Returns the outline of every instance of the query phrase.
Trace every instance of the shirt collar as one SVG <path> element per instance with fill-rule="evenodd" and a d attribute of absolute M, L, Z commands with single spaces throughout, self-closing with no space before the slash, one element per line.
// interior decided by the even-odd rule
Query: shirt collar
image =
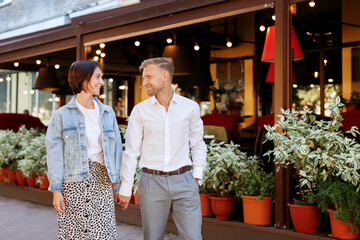
<path fill-rule="evenodd" d="M 178 95 L 174 92 L 173 96 L 170 102 L 179 103 L 180 99 L 180 96 Z M 155 95 L 151 97 L 151 102 L 153 105 L 157 103 L 160 104 L 156 98 Z"/>

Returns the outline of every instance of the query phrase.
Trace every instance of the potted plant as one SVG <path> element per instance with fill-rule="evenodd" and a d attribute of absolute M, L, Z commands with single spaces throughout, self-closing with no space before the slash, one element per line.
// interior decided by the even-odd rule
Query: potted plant
<path fill-rule="evenodd" d="M 357 188 L 353 183 L 345 181 L 340 176 L 328 176 L 325 181 L 321 180 L 318 186 L 318 190 L 314 197 L 321 209 L 325 213 L 329 213 L 332 232 L 332 237 L 343 239 L 355 239 L 359 238 L 360 222 L 360 195 Z"/>
<path fill-rule="evenodd" d="M 285 110 L 281 110 L 283 114 L 277 124 L 272 127 L 266 126 L 266 139 L 274 142 L 274 149 L 267 152 L 266 155 L 273 154 L 275 163 L 279 164 L 286 167 L 291 164 L 298 172 L 299 180 L 298 186 L 301 199 L 307 203 L 311 203 L 316 204 L 314 197 L 318 189 L 319 181 L 330 174 L 344 174 L 340 171 L 346 172 L 345 176 L 350 181 L 354 181 L 354 178 L 360 173 L 350 172 L 348 171 L 354 162 L 347 162 L 343 159 L 348 159 L 352 153 L 358 153 L 360 148 L 353 146 L 356 142 L 347 138 L 344 135 L 339 129 L 341 125 L 342 117 L 340 114 L 340 109 L 343 105 L 340 101 L 340 97 L 337 97 L 334 103 L 329 105 L 331 112 L 331 121 L 317 120 L 310 110 L 304 110 L 301 114 L 295 111 Z M 320 214 L 317 206 L 301 206 L 289 204 L 291 216 L 296 231 L 306 233 L 315 233 L 320 223 Z M 349 132 L 355 136 L 359 133 L 354 127 Z M 284 132 L 276 132 L 276 128 L 281 128 Z M 354 156 L 351 160 L 359 162 Z M 298 214 L 308 214 L 306 217 Z"/>
<path fill-rule="evenodd" d="M 209 171 L 209 176 L 211 176 L 212 180 L 209 187 L 216 195 L 210 197 L 212 211 L 217 219 L 228 219 L 233 211 L 235 199 L 234 184 L 240 178 L 243 171 L 248 167 L 249 163 L 247 160 L 247 154 L 239 150 L 239 145 L 234 144 L 233 142 L 229 143 L 225 143 L 223 142 L 217 143 L 213 140 L 208 147 L 207 159 Z"/>
<path fill-rule="evenodd" d="M 360 102 L 360 92 L 354 90 L 351 94 L 350 99 L 346 99 L 341 96 L 343 95 L 339 96 L 341 97 L 341 102 L 343 102 L 345 106 L 347 112 L 351 111 L 355 111 L 359 110 Z"/>
<path fill-rule="evenodd" d="M 38 136 L 34 137 L 26 143 L 22 141 L 22 149 L 23 159 L 19 161 L 18 165 L 20 170 L 26 178 L 27 185 L 31 187 L 36 187 L 38 183 L 41 183 L 43 189 L 47 189 L 48 185 L 48 181 L 46 176 L 47 172 L 46 161 L 46 156 L 45 135 L 40 133 Z M 41 176 L 40 179 L 36 180 L 37 176 Z"/>
<path fill-rule="evenodd" d="M 221 102 L 221 98 L 224 93 L 226 93 L 226 90 L 222 87 L 218 88 L 214 87 L 211 87 L 210 90 L 212 93 L 214 100 L 214 108 L 213 112 L 216 113 L 218 113 L 217 104 Z"/>
<path fill-rule="evenodd" d="M 248 161 L 254 163 L 245 172 L 241 178 L 235 184 L 235 192 L 237 197 L 242 197 L 243 207 L 244 222 L 249 224 L 260 225 L 270 225 L 272 221 L 272 204 L 274 196 L 274 176 L 273 172 L 267 173 L 260 167 L 259 160 L 258 156 L 249 156 Z"/>

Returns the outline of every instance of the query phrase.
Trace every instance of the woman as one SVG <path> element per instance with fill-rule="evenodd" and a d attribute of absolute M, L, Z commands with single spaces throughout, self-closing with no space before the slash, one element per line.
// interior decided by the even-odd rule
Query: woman
<path fill-rule="evenodd" d="M 104 84 L 99 63 L 92 61 L 75 61 L 69 68 L 69 83 L 75 96 L 64 106 L 58 109 L 51 118 L 46 135 L 48 175 L 50 185 L 48 190 L 53 192 L 53 205 L 57 212 L 59 239 L 116 239 L 114 204 L 111 182 L 114 183 L 114 192 L 118 193 L 120 182 L 119 177 L 122 149 L 122 143 L 114 111 L 108 106 L 103 104 L 96 98 L 100 93 L 100 89 Z M 118 200 L 117 193 L 114 201 Z"/>

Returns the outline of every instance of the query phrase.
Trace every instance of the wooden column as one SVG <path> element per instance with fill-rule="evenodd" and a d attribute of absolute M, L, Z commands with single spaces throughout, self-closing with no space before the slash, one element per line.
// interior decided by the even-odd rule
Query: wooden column
<path fill-rule="evenodd" d="M 76 37 L 76 61 L 80 60 L 84 60 L 85 58 L 85 49 L 84 45 L 83 36 L 79 34 Z"/>
<path fill-rule="evenodd" d="M 290 4 L 288 0 L 275 0 L 275 15 L 276 19 L 275 24 L 275 73 L 274 90 L 275 94 L 273 94 L 275 122 L 279 119 L 276 116 L 281 114 L 280 108 L 286 109 L 290 108 L 292 103 L 291 96 L 291 51 L 291 17 Z M 275 227 L 284 228 L 288 228 L 290 223 L 289 218 L 289 211 L 287 204 L 289 201 L 289 190 L 290 186 L 289 179 L 289 168 L 280 167 L 280 171 L 275 171 L 275 196 L 276 200 L 275 205 Z M 278 165 L 274 167 L 277 169 Z M 283 131 L 280 128 L 279 131 Z"/>
<path fill-rule="evenodd" d="M 324 119 L 325 115 L 324 116 L 325 100 L 325 82 L 324 65 L 324 53 L 322 50 L 319 54 L 319 65 L 320 67 L 319 72 L 320 90 L 320 113 L 321 119 Z"/>

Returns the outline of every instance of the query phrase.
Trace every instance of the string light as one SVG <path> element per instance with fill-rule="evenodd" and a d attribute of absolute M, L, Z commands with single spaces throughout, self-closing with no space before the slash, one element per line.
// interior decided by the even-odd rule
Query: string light
<path fill-rule="evenodd" d="M 100 55 L 103 59 L 104 58 L 106 54 L 105 53 L 101 53 Z"/>
<path fill-rule="evenodd" d="M 11 77 L 9 76 L 7 76 L 6 79 L 7 81 L 11 81 Z"/>
<path fill-rule="evenodd" d="M 125 90 L 126 88 L 126 86 L 125 85 L 121 85 L 120 87 L 119 85 L 119 90 Z"/>
<path fill-rule="evenodd" d="M 266 28 L 264 27 L 266 26 L 262 25 L 259 27 L 260 31 L 264 32 Z"/>
<path fill-rule="evenodd" d="M 194 47 L 194 50 L 197 51 L 201 48 L 200 47 L 197 42 L 196 40 Z"/>
<path fill-rule="evenodd" d="M 310 87 L 313 88 L 314 88 L 315 85 L 314 84 L 310 84 Z"/>
<path fill-rule="evenodd" d="M 35 92 L 32 88 L 29 92 L 30 94 L 34 94 Z"/>
<path fill-rule="evenodd" d="M 330 78 L 328 80 L 329 84 L 330 83 L 334 82 L 334 79 Z"/>
<path fill-rule="evenodd" d="M 272 19 L 275 21 L 276 18 L 275 15 L 272 15 Z"/>
<path fill-rule="evenodd" d="M 14 64 L 15 67 L 18 67 L 19 66 L 19 62 L 17 61 L 15 61 Z"/>
<path fill-rule="evenodd" d="M 226 45 L 228 48 L 232 47 L 232 42 L 228 39 L 230 38 L 227 38 L 227 42 Z"/>
<path fill-rule="evenodd" d="M 166 42 L 169 44 L 171 44 L 173 40 L 171 39 L 173 38 L 168 37 L 170 38 L 167 38 Z"/>
<path fill-rule="evenodd" d="M 134 43 L 134 45 L 138 47 L 139 45 L 140 47 L 140 41 L 136 40 Z"/>
<path fill-rule="evenodd" d="M 41 60 L 37 59 L 39 60 L 36 60 L 36 64 L 39 65 L 41 64 Z"/>
<path fill-rule="evenodd" d="M 3 78 L 0 78 L 0 82 L 3 82 Z"/>
<path fill-rule="evenodd" d="M 293 88 L 297 88 L 299 86 L 297 84 L 293 84 Z"/>
<path fill-rule="evenodd" d="M 326 59 L 324 59 L 324 66 L 326 66 L 328 62 L 328 60 Z"/>
<path fill-rule="evenodd" d="M 55 69 L 59 69 L 60 67 L 60 65 L 59 64 L 55 64 L 54 68 L 55 66 Z"/>
<path fill-rule="evenodd" d="M 316 3 L 314 2 L 316 1 L 312 0 L 309 2 L 309 6 L 312 7 L 314 7 Z"/>
<path fill-rule="evenodd" d="M 318 78 L 319 73 L 316 71 L 314 73 L 314 77 L 317 78 Z"/>
<path fill-rule="evenodd" d="M 101 43 L 99 44 L 100 48 L 104 48 L 105 47 L 105 43 Z"/>
<path fill-rule="evenodd" d="M 98 56 L 94 56 L 94 60 L 97 61 L 99 60 L 99 57 Z"/>
<path fill-rule="evenodd" d="M 99 50 L 96 50 L 96 54 L 99 55 L 101 54 L 101 50 L 97 49 Z"/>

